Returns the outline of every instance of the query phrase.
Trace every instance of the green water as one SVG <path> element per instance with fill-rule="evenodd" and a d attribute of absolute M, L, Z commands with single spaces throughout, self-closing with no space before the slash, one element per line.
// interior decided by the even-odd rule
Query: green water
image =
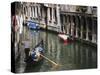
<path fill-rule="evenodd" d="M 69 70 L 84 69 L 97 68 L 97 48 L 86 44 L 80 43 L 82 42 L 74 41 L 70 43 L 67 43 L 67 44 L 62 41 L 58 36 L 58 35 L 52 32 L 44 31 L 38 31 L 28 30 L 28 36 L 26 37 L 30 37 L 32 44 L 31 44 L 33 48 L 42 38 L 44 42 L 44 47 L 45 51 L 44 55 L 50 59 L 51 60 L 58 64 L 58 65 L 56 68 L 55 65 L 50 62 L 49 61 L 45 59 L 37 64 L 36 65 L 28 64 L 24 65 L 24 68 L 21 67 L 16 69 L 24 70 L 20 72 L 38 72 L 53 71 Z M 20 65 L 22 65 L 21 63 Z"/>

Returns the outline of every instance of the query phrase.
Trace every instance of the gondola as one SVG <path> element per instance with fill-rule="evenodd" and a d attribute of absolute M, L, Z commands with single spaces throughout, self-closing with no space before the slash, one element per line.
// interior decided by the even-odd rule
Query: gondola
<path fill-rule="evenodd" d="M 27 60 L 25 61 L 28 63 L 30 63 L 34 64 L 44 59 L 43 58 L 41 55 L 44 55 L 44 49 L 43 40 L 41 41 L 30 51 L 29 50 L 29 55 Z"/>

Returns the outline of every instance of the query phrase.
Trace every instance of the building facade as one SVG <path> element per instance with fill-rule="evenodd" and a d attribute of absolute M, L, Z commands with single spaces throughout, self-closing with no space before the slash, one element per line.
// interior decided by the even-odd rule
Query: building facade
<path fill-rule="evenodd" d="M 62 32 L 70 35 L 76 38 L 77 38 L 87 41 L 94 43 L 97 43 L 97 7 L 91 6 L 81 6 L 71 5 L 67 5 L 51 4 L 35 3 L 29 3 L 23 2 L 22 4 L 23 16 L 24 20 L 25 20 L 27 16 L 28 20 L 32 20 L 38 23 L 39 23 L 40 27 L 42 27 L 42 28 L 58 32 Z"/>

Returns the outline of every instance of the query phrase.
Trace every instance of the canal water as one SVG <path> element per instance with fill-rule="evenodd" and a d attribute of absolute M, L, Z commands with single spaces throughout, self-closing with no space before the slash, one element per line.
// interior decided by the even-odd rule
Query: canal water
<path fill-rule="evenodd" d="M 21 46 L 20 51 L 21 52 L 19 60 L 16 64 L 16 72 L 39 72 L 54 71 L 71 70 L 82 69 L 86 69 L 97 68 L 97 49 L 96 47 L 85 44 L 78 41 L 75 41 L 68 43 L 63 42 L 58 36 L 57 34 L 49 31 L 44 31 L 42 30 L 36 31 L 25 28 L 24 28 L 23 39 L 28 38 L 30 39 L 31 44 L 30 44 L 32 49 L 33 48 L 38 44 L 41 39 L 43 39 L 45 52 L 44 55 L 45 56 L 59 65 L 56 66 L 50 62 L 48 60 L 44 59 L 35 65 L 31 64 L 27 64 L 24 62 L 24 58 L 25 54 L 24 55 L 24 50 L 23 46 Z"/>

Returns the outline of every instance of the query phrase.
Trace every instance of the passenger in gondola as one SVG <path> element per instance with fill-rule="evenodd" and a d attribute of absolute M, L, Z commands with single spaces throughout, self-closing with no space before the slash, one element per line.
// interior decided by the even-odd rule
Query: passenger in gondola
<path fill-rule="evenodd" d="M 31 53 L 33 61 L 39 61 L 40 57 L 41 59 L 41 54 L 43 54 L 43 48 L 39 47 L 36 47 L 38 48 L 34 48 L 36 49 L 31 52 Z"/>
<path fill-rule="evenodd" d="M 33 61 L 37 62 L 38 61 L 40 57 L 40 53 L 37 51 L 31 51 L 31 55 L 29 56 L 31 56 Z"/>
<path fill-rule="evenodd" d="M 34 51 L 32 51 L 31 56 L 32 56 L 32 60 L 35 61 L 37 61 L 34 59 L 37 59 L 36 52 Z"/>
<path fill-rule="evenodd" d="M 45 53 L 44 52 L 43 45 L 43 40 L 41 40 L 41 41 L 35 48 L 30 51 L 29 52 L 29 58 L 30 56 L 33 62 L 35 61 L 36 62 L 40 60 L 41 58 L 41 54 Z"/>

